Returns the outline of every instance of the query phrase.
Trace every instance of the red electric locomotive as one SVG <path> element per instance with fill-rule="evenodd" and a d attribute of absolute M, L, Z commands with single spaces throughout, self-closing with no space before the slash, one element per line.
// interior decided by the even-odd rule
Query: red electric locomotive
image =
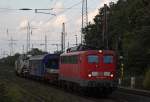
<path fill-rule="evenodd" d="M 110 93 L 117 87 L 116 68 L 116 56 L 114 52 L 115 51 L 107 50 L 88 50 L 86 51 L 77 51 L 61 54 L 60 59 L 60 60 L 59 79 L 66 82 L 74 83 L 74 84 L 87 89 L 94 88 L 99 89 L 105 91 L 106 89 L 108 93 Z"/>

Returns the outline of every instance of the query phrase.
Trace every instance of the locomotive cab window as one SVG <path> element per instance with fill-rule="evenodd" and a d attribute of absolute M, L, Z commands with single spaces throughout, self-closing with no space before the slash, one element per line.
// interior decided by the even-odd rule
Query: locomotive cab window
<path fill-rule="evenodd" d="M 103 59 L 105 64 L 112 64 L 113 62 L 113 56 L 111 55 L 106 55 L 102 58 L 105 58 Z"/>
<path fill-rule="evenodd" d="M 99 61 L 99 57 L 96 55 L 88 55 L 88 63 L 98 63 Z"/>

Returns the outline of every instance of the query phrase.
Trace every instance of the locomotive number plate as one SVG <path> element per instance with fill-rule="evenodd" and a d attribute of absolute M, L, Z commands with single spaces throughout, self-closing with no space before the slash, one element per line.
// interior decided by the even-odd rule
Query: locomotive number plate
<path fill-rule="evenodd" d="M 110 72 L 104 72 L 104 76 L 110 76 Z"/>
<path fill-rule="evenodd" d="M 92 72 L 92 76 L 103 76 L 105 74 L 102 72 Z"/>
<path fill-rule="evenodd" d="M 110 76 L 110 72 L 92 72 L 92 76 Z"/>
<path fill-rule="evenodd" d="M 92 76 L 98 76 L 100 74 L 97 72 L 92 72 Z"/>

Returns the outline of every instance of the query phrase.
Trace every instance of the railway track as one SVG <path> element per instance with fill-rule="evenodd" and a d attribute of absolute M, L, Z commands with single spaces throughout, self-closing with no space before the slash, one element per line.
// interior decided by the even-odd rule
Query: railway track
<path fill-rule="evenodd" d="M 121 100 L 120 99 L 123 101 L 121 102 L 150 102 L 150 96 L 146 94 L 141 93 L 143 92 L 134 91 L 136 90 L 132 91 L 128 89 L 121 89 L 123 90 L 119 89 L 117 91 L 113 93 L 110 97 L 117 99 Z"/>
<path fill-rule="evenodd" d="M 150 102 L 150 98 L 149 96 L 144 94 L 140 94 L 137 92 L 133 92 L 133 90 L 128 91 L 124 89 L 124 91 L 119 89 L 119 90 L 116 91 L 111 95 L 107 97 L 100 97 L 96 95 L 91 96 L 87 96 L 81 95 L 78 93 L 73 93 L 69 91 L 64 90 L 66 89 L 58 88 L 57 86 L 51 85 L 51 84 L 37 81 L 23 78 L 17 77 L 15 75 L 13 71 L 3 70 L 3 72 L 1 72 L 0 79 L 1 79 L 6 83 L 12 83 L 17 86 L 19 86 L 16 88 L 18 88 L 21 94 L 23 94 L 24 98 L 25 99 L 21 99 L 22 102 L 30 102 L 33 100 L 34 100 L 33 102 Z M 5 75 L 9 75 L 10 76 L 5 76 Z M 4 73 L 6 73 L 7 74 L 2 74 Z M 62 99 L 57 99 L 60 98 Z"/>
<path fill-rule="evenodd" d="M 75 101 L 76 102 L 85 102 L 83 101 L 90 102 L 122 102 L 124 101 L 115 98 L 109 97 L 105 98 L 107 97 L 103 98 L 105 97 L 91 96 L 85 96 L 77 93 L 73 93 L 69 91 L 67 91 L 63 89 L 56 87 L 58 86 L 51 85 L 47 83 L 43 83 L 33 80 L 28 80 L 27 78 L 27 80 L 22 78 L 18 78 L 19 80 L 30 81 L 32 83 L 34 81 L 34 83 L 38 84 L 42 84 L 41 85 L 46 87 L 53 88 L 55 90 L 57 90 L 64 95 L 66 95 L 71 97 L 75 97 L 79 100 L 77 101 Z M 18 83 L 15 79 L 12 79 L 11 81 L 17 85 L 19 85 L 19 89 L 21 92 L 22 93 L 26 96 L 28 96 L 32 97 L 32 99 L 36 100 L 38 102 L 52 102 L 54 101 L 51 101 L 56 99 L 52 99 L 56 97 L 51 98 L 51 100 L 47 100 L 46 98 L 47 97 L 41 94 L 36 94 L 38 93 L 31 91 L 33 90 L 25 90 L 23 89 L 29 86 L 27 84 L 27 86 L 24 84 L 22 85 Z M 69 99 L 67 99 L 72 101 L 70 102 L 74 102 L 74 101 L 73 100 L 74 99 Z M 10 81 L 10 79 L 5 79 L 7 82 Z M 29 97 L 24 97 L 29 99 L 27 99 L 26 100 L 30 101 Z M 24 100 L 23 98 L 22 102 Z"/>
<path fill-rule="evenodd" d="M 118 90 L 122 92 L 133 94 L 137 95 L 150 97 L 150 91 L 143 90 L 130 88 L 121 87 L 120 86 Z"/>
<path fill-rule="evenodd" d="M 79 102 L 81 101 L 82 102 L 81 100 L 85 100 L 84 101 L 86 100 L 86 102 L 150 102 L 150 96 L 149 98 L 146 94 L 146 96 L 127 92 L 126 90 L 126 92 L 119 90 L 115 92 L 111 95 L 107 97 L 91 96 L 84 96 L 77 93 L 73 93 L 65 90 L 63 89 L 61 89 L 55 86 L 43 83 L 42 84 L 41 82 L 42 86 L 53 88 L 54 90 L 58 90 L 62 92 L 65 96 L 67 93 L 67 96 L 76 97 L 79 99 Z M 31 90 L 24 90 L 25 85 L 24 87 L 24 85 L 20 85 L 20 89 L 22 93 L 26 96 L 27 95 L 33 98 L 38 102 L 50 102 L 50 100 L 48 100 L 45 98 L 47 97 L 40 94 L 38 94 L 34 92 Z M 39 84 L 40 82 L 35 81 L 36 84 Z M 32 82 L 34 80 L 27 80 Z M 14 81 L 13 79 L 14 83 L 16 83 L 15 80 Z M 11 80 L 6 80 L 9 81 Z"/>

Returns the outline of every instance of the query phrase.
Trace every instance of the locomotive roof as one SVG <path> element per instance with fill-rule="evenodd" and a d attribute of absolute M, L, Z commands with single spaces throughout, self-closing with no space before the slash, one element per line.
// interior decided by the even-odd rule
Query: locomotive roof
<path fill-rule="evenodd" d="M 70 52 L 61 54 L 61 56 L 66 55 L 78 55 L 86 52 L 88 51 L 76 51 L 74 52 Z"/>
<path fill-rule="evenodd" d="M 112 50 L 87 50 L 85 51 L 77 51 L 65 53 L 64 53 L 59 56 L 63 56 L 76 55 L 83 54 L 89 52 L 97 52 L 101 51 L 101 53 L 106 54 L 110 53 L 108 54 L 114 54 L 114 51 Z"/>

